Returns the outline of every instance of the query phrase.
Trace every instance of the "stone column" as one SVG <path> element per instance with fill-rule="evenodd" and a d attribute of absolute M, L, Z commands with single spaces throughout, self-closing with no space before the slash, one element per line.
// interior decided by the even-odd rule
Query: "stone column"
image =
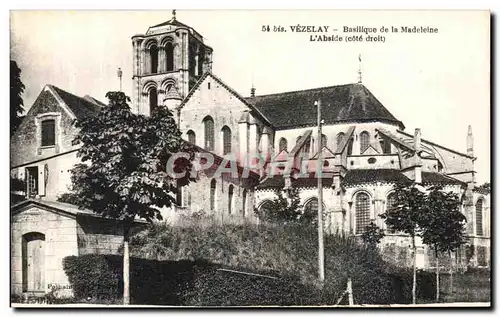
<path fill-rule="evenodd" d="M 165 48 L 166 47 L 162 46 L 160 48 L 159 46 L 158 57 L 158 73 L 162 73 L 166 71 L 166 53 Z"/>
<path fill-rule="evenodd" d="M 248 138 L 249 142 L 249 149 L 248 153 L 250 154 L 251 159 L 255 160 L 257 153 L 257 126 L 256 122 L 253 120 L 250 121 L 249 130 L 249 134 Z"/>
<path fill-rule="evenodd" d="M 381 228 L 381 220 L 378 216 L 384 212 L 383 207 L 384 209 L 384 200 L 385 202 L 383 195 L 382 190 L 379 183 L 375 188 L 374 199 L 374 212 L 372 217 L 371 218 L 376 225 L 380 228 Z"/>

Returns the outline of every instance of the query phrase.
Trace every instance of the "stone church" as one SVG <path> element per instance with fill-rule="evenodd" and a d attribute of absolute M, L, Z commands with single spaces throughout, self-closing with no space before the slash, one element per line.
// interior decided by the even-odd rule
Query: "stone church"
<path fill-rule="evenodd" d="M 475 181 L 473 139 L 471 127 L 464 136 L 465 153 L 422 139 L 420 129 L 408 134 L 402 121 L 394 117 L 369 89 L 360 82 L 336 86 L 261 95 L 252 87 L 249 96 L 242 96 L 212 72 L 213 49 L 205 44 L 201 35 L 191 27 L 178 21 L 175 15 L 169 21 L 149 27 L 146 33 L 132 36 L 133 72 L 132 111 L 147 115 L 156 107 L 166 106 L 174 113 L 185 140 L 195 145 L 202 153 L 211 153 L 219 167 L 226 157 L 233 156 L 238 168 L 238 175 L 217 174 L 211 169 L 200 171 L 195 182 L 182 186 L 174 209 L 163 211 L 164 217 L 174 222 L 180 213 L 199 212 L 213 215 L 223 221 L 258 221 L 253 208 L 265 209 L 277 189 L 293 186 L 299 188 L 304 207 L 314 211 L 318 208 L 316 172 L 320 153 L 323 177 L 323 206 L 326 233 L 360 235 L 371 221 L 383 228 L 384 224 L 378 216 L 391 205 L 393 185 L 398 182 L 414 182 L 424 185 L 439 184 L 463 198 L 462 210 L 467 219 L 469 244 L 458 251 L 453 260 L 458 267 L 475 266 L 490 267 L 490 195 L 477 187 Z M 25 200 L 11 206 L 12 286 L 15 291 L 46 291 L 53 285 L 63 288 L 68 284 L 60 263 L 64 256 L 98 252 L 116 253 L 121 242 L 119 228 L 89 211 L 81 211 L 68 204 L 57 202 L 59 196 L 69 191 L 71 167 L 78 162 L 77 148 L 70 142 L 78 132 L 74 125 L 75 120 L 96 114 L 104 105 L 91 96 L 80 97 L 52 85 L 46 85 L 11 140 L 11 176 L 26 180 Z M 388 259 L 404 265 L 410 264 L 410 238 L 389 231 L 380 246 Z M 417 252 L 418 267 L 429 268 L 434 264 L 432 253 L 420 243 Z M 319 100 L 322 104 L 322 136 L 317 135 L 317 109 L 314 103 Z M 43 269 L 33 270 L 34 263 Z M 261 158 L 258 165 L 255 158 Z"/>

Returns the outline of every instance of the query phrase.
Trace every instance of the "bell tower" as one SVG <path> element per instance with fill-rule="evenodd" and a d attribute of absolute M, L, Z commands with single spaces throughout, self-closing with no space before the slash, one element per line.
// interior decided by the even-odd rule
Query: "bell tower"
<path fill-rule="evenodd" d="M 203 43 L 203 37 L 192 28 L 178 21 L 174 9 L 171 20 L 149 27 L 145 34 L 137 34 L 132 37 L 133 55 L 133 79 L 132 110 L 137 113 L 149 115 L 154 108 L 160 105 L 168 106 L 172 111 L 178 106 L 201 76 L 206 72 L 211 71 L 212 61 L 212 48 Z"/>

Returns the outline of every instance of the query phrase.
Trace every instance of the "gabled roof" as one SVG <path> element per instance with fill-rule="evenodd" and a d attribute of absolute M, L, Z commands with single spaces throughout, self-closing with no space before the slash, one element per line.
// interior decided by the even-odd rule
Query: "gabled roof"
<path fill-rule="evenodd" d="M 246 98 L 247 101 L 252 104 L 266 116 L 277 129 L 283 129 L 295 127 L 314 126 L 317 124 L 317 109 L 314 105 L 315 101 L 321 99 L 322 103 L 322 113 L 325 124 L 330 124 L 350 122 L 372 122 L 376 121 L 395 124 L 404 129 L 403 123 L 395 118 L 377 99 L 363 84 L 347 84 L 336 86 L 326 87 L 297 91 L 288 92 L 264 95 Z"/>
<path fill-rule="evenodd" d="M 262 112 L 249 102 L 233 89 L 222 81 L 221 79 L 216 76 L 211 72 L 205 72 L 196 83 L 189 92 L 180 105 L 181 108 L 188 102 L 190 98 L 194 93 L 200 86 L 203 81 L 209 76 L 211 77 L 223 87 L 226 89 L 239 100 L 245 104 L 252 112 L 256 116 L 267 124 L 272 125 L 268 118 L 264 116 Z"/>
<path fill-rule="evenodd" d="M 55 86 L 51 85 L 47 85 L 53 92 L 57 94 L 60 98 L 68 107 L 73 113 L 77 119 L 80 119 L 91 116 L 95 116 L 102 108 L 96 103 L 94 103 L 84 98 L 75 95 Z"/>
<path fill-rule="evenodd" d="M 178 21 L 176 18 L 173 18 L 169 20 L 156 25 L 151 26 L 150 28 L 160 27 L 163 26 L 170 25 L 182 27 L 191 28 L 191 27 L 183 23 Z"/>

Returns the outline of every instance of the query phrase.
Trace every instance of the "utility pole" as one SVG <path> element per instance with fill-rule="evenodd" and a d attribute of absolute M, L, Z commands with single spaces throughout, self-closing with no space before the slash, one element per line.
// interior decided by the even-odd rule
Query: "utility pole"
<path fill-rule="evenodd" d="M 323 226 L 323 202 L 322 179 L 322 154 L 321 150 L 322 130 L 321 107 L 321 100 L 319 100 L 314 103 L 317 105 L 318 121 L 318 133 L 317 142 L 319 151 L 318 156 L 316 169 L 316 173 L 318 184 L 317 183 L 318 189 L 318 260 L 319 276 L 320 286 L 323 287 L 324 281 L 324 244 L 323 233 L 324 235 Z"/>
<path fill-rule="evenodd" d="M 119 90 L 121 93 L 122 89 L 122 72 L 121 68 L 118 68 L 117 73 L 118 78 L 119 76 Z"/>

